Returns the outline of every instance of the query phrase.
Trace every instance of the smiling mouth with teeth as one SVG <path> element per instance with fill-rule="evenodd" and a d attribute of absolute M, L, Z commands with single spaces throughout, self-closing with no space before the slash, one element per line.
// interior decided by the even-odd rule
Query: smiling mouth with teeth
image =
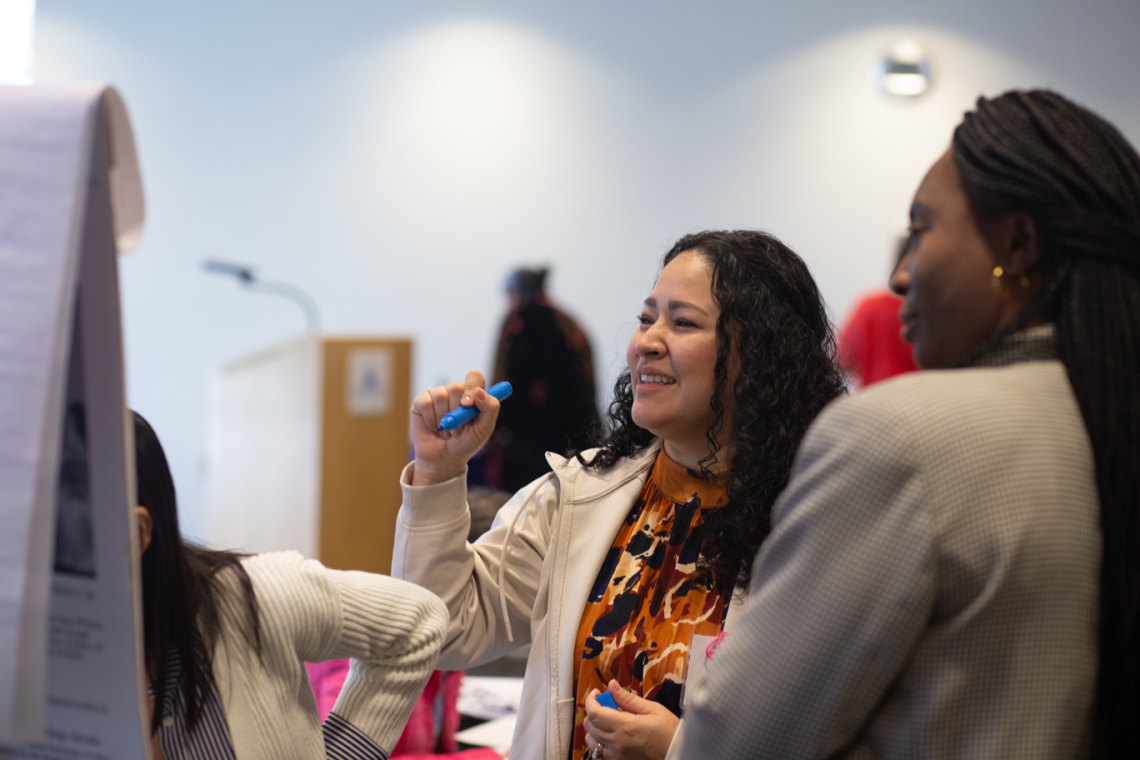
<path fill-rule="evenodd" d="M 667 385 L 676 383 L 674 379 L 662 376 L 641 374 L 639 377 L 639 382 L 645 384 L 656 384 Z"/>

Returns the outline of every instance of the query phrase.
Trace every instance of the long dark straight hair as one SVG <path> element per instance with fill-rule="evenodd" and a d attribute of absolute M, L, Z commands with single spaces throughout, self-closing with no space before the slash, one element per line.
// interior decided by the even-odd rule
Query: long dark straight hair
<path fill-rule="evenodd" d="M 191 546 L 183 541 L 179 529 L 174 484 L 162 446 L 150 425 L 140 414 L 134 413 L 138 502 L 149 511 L 153 525 L 151 541 L 141 560 L 143 596 L 145 661 L 156 704 L 152 725 L 152 733 L 158 730 L 168 695 L 167 684 L 174 662 L 178 663 L 178 683 L 184 698 L 188 730 L 193 731 L 201 717 L 202 701 L 212 677 L 212 651 L 220 629 L 219 602 L 219 573 L 227 569 L 235 574 L 243 591 L 253 628 L 244 632 L 250 643 L 260 655 L 260 631 L 257 601 L 252 583 L 240 561 L 243 555 Z"/>
<path fill-rule="evenodd" d="M 680 238 L 664 256 L 662 267 L 689 250 L 703 257 L 712 270 L 712 294 L 722 310 L 716 325 L 719 352 L 713 369 L 715 384 L 709 403 L 715 417 L 706 435 L 713 452 L 729 441 L 735 445 L 727 488 L 729 506 L 718 510 L 709 519 L 709 535 L 701 555 L 720 581 L 734 581 L 738 589 L 748 589 L 754 557 L 770 530 L 771 507 L 788 480 L 796 451 L 809 425 L 827 403 L 845 392 L 844 378 L 835 361 L 836 343 L 824 301 L 804 261 L 773 235 L 757 231 L 705 231 Z M 604 446 L 586 466 L 603 469 L 651 444 L 655 436 L 634 424 L 632 382 L 628 370 L 617 379 L 608 414 L 611 430 Z M 736 419 L 732 430 L 720 430 L 725 411 L 722 399 L 729 382 L 729 364 L 735 351 L 739 369 L 731 392 L 735 401 Z M 706 472 L 713 455 L 700 463 Z"/>
<path fill-rule="evenodd" d="M 1095 758 L 1140 758 L 1140 155 L 1110 123 L 1058 94 L 1039 90 L 1010 92 L 991 100 L 981 98 L 956 131 L 951 151 L 974 216 L 980 223 L 1017 209 L 1027 212 L 1038 227 L 1046 284 L 1040 296 L 995 341 L 1044 313 L 1056 321 L 1059 353 L 1078 402 L 1094 453 L 1103 545 L 1100 592 L 1099 655 L 1093 746 Z"/>

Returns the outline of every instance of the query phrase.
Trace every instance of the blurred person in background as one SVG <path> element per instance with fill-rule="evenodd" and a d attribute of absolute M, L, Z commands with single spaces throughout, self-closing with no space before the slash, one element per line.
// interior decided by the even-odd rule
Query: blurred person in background
<path fill-rule="evenodd" d="M 888 289 L 868 294 L 862 297 L 840 330 L 839 350 L 840 362 L 848 376 L 849 387 L 854 391 L 895 376 L 917 370 L 912 347 L 901 338 L 902 323 L 898 315 L 903 300 Z M 909 245 L 909 234 L 899 240 L 893 262 L 894 269 L 898 268 Z"/>
<path fill-rule="evenodd" d="M 597 409 L 592 352 L 587 336 L 573 319 L 552 305 L 545 289 L 549 269 L 517 269 L 508 279 L 509 312 L 503 323 L 496 350 L 492 383 L 509 381 L 513 388 L 512 402 L 501 409 L 494 436 L 485 454 L 485 477 L 488 487 L 511 494 L 550 470 L 545 453 L 584 449 L 601 431 Z"/>

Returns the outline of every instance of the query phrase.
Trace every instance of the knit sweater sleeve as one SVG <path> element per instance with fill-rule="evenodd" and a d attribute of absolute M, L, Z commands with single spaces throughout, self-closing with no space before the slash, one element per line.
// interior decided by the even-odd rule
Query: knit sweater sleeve
<path fill-rule="evenodd" d="M 271 652 L 291 648 L 294 662 L 351 658 L 350 671 L 324 732 L 328 757 L 371 757 L 374 753 L 337 753 L 333 744 L 344 737 L 365 738 L 386 753 L 395 745 L 414 705 L 434 667 L 448 622 L 447 609 L 436 596 L 410 583 L 371 573 L 333 570 L 293 553 L 255 557 L 245 563 L 255 583 L 266 651 Z"/>

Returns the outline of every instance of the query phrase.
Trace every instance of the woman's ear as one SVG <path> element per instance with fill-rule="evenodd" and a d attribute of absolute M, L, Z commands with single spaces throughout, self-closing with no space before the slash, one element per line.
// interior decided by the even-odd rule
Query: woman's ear
<path fill-rule="evenodd" d="M 139 552 L 140 558 L 145 553 L 151 542 L 153 531 L 153 521 L 148 509 L 139 505 L 136 509 L 137 520 L 139 529 Z"/>
<path fill-rule="evenodd" d="M 1023 210 L 1017 210 L 1008 214 L 1002 222 L 1004 250 L 1000 252 L 1005 260 L 1003 267 L 1007 273 L 1014 276 L 1029 275 L 1037 268 L 1041 260 L 1041 241 L 1036 223 L 1030 214 Z"/>

